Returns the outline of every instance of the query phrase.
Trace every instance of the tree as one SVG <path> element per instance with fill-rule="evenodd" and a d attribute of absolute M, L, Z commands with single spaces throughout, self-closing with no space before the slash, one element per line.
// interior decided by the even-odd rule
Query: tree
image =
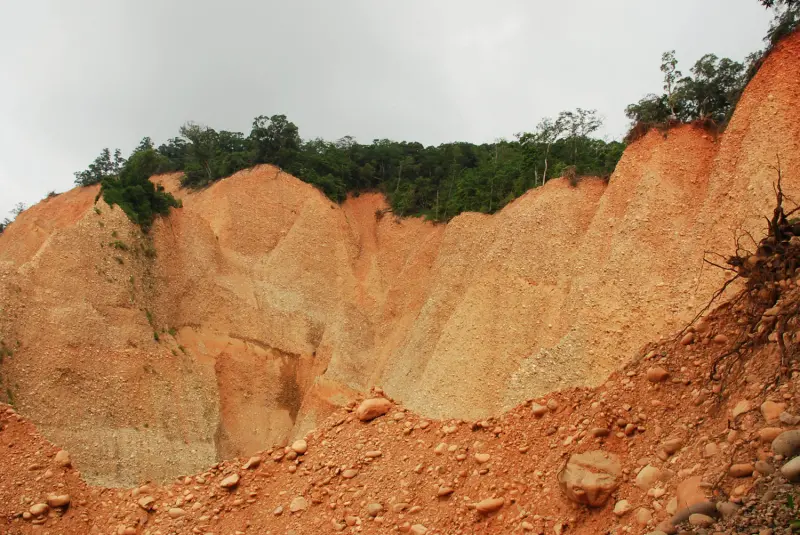
<path fill-rule="evenodd" d="M 781 7 L 782 6 L 787 7 L 791 7 L 800 5 L 800 0 L 758 0 L 762 5 L 767 8 Z"/>
<path fill-rule="evenodd" d="M 82 187 L 98 184 L 104 179 L 118 175 L 125 162 L 119 149 L 115 149 L 113 156 L 108 148 L 104 148 L 96 159 L 90 164 L 86 170 L 74 173 L 75 179 L 75 184 Z"/>
<path fill-rule="evenodd" d="M 21 202 L 18 202 L 11 210 L 12 215 L 13 213 L 14 219 L 20 214 L 24 211 L 25 211 L 27 207 L 25 203 Z"/>
<path fill-rule="evenodd" d="M 774 11 L 774 16 L 765 39 L 770 46 L 773 46 L 784 37 L 797 29 L 800 25 L 800 0 L 759 0 L 763 6 Z"/>
<path fill-rule="evenodd" d="M 661 95 L 649 94 L 636 103 L 626 107 L 625 112 L 626 116 L 632 120 L 633 124 L 650 124 L 665 123 L 669 120 L 671 113 L 667 95 Z"/>
<path fill-rule="evenodd" d="M 213 129 L 189 121 L 180 128 L 180 135 L 189 142 L 184 163 L 185 177 L 181 184 L 196 187 L 206 185 L 216 178 L 211 168 L 211 164 L 217 150 L 217 134 Z"/>
<path fill-rule="evenodd" d="M 166 213 L 177 201 L 149 181 L 148 176 L 166 171 L 183 171 L 181 182 L 184 187 L 201 187 L 258 163 L 273 163 L 319 189 L 334 202 L 341 202 L 351 193 L 379 190 L 386 196 L 395 214 L 427 217 L 441 222 L 466 210 L 491 213 L 573 164 L 577 173 L 610 176 L 625 145 L 591 138 L 602 122 L 594 110 L 577 109 L 559 114 L 555 119 L 544 118 L 532 133 L 518 134 L 516 141 L 497 140 L 481 145 L 462 142 L 425 146 L 420 143 L 376 139 L 368 144 L 361 144 L 349 135 L 332 142 L 321 139 L 300 140 L 298 128 L 283 115 L 255 117 L 249 135 L 225 130 L 217 131 L 209 127 L 189 122 L 180 129 L 180 135 L 155 148 L 151 138 L 144 138 L 120 171 L 103 180 L 103 195 L 107 202 L 121 206 L 128 216 L 147 230 L 158 214 Z"/>
<path fill-rule="evenodd" d="M 726 58 L 720 60 L 715 54 L 706 54 L 696 62 L 691 71 L 694 76 L 682 79 L 681 98 L 685 108 L 683 112 L 683 120 L 710 119 L 719 124 L 723 123 L 730 114 L 738 99 L 743 88 L 745 68 L 743 64 Z"/>
<path fill-rule="evenodd" d="M 26 205 L 22 202 L 18 202 L 10 211 L 14 218 L 5 218 L 0 224 L 0 234 L 2 234 L 16 218 L 20 214 L 26 209 Z"/>
<path fill-rule="evenodd" d="M 746 70 L 745 65 L 727 58 L 720 58 L 713 54 L 707 54 L 700 58 L 692 68 L 690 76 L 681 77 L 682 73 L 678 70 L 674 50 L 662 54 L 661 70 L 664 74 L 664 93 L 660 95 L 649 94 L 636 103 L 626 107 L 625 113 L 632 121 L 632 128 L 627 138 L 630 139 L 646 132 L 649 127 L 655 125 L 668 125 L 673 121 L 691 122 L 696 120 L 710 121 L 719 126 L 723 126 L 730 117 L 753 70 Z M 757 55 L 748 60 L 754 65 L 758 60 Z"/>
<path fill-rule="evenodd" d="M 298 128 L 295 124 L 287 120 L 286 115 L 274 115 L 271 117 L 259 116 L 254 119 L 250 135 L 250 139 L 255 147 L 254 163 L 271 163 L 287 170 L 295 162 L 301 147 L 301 141 Z"/>
<path fill-rule="evenodd" d="M 675 91 L 678 83 L 682 76 L 682 72 L 677 69 L 677 60 L 675 56 L 675 50 L 662 53 L 662 59 L 661 70 L 664 75 L 664 89 L 667 93 L 667 103 L 670 109 L 672 119 L 676 118 L 677 114 L 675 108 Z"/>
<path fill-rule="evenodd" d="M 571 142 L 573 150 L 572 159 L 572 165 L 577 165 L 578 161 L 578 146 L 587 140 L 589 135 L 594 133 L 602 126 L 603 122 L 596 110 L 586 110 L 578 107 L 574 112 L 561 112 L 559 118 L 563 123 L 565 130 L 569 132 L 569 138 Z"/>
<path fill-rule="evenodd" d="M 521 145 L 530 147 L 539 144 L 544 145 L 545 149 L 544 156 L 544 168 L 542 174 L 542 184 L 545 183 L 547 174 L 549 153 L 552 146 L 563 134 L 567 126 L 564 112 L 562 112 L 555 121 L 549 117 L 543 118 L 538 124 L 534 133 L 530 133 L 518 134 L 518 139 Z"/>

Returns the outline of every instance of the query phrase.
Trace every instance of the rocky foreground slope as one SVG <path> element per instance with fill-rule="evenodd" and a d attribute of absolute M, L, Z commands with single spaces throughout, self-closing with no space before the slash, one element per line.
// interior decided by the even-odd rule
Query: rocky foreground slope
<path fill-rule="evenodd" d="M 768 310 L 745 302 L 724 308 L 698 322 L 678 339 L 646 347 L 633 363 L 596 388 L 572 388 L 535 398 L 498 417 L 467 421 L 460 419 L 430 420 L 389 399 L 379 390 L 333 413 L 314 431 L 286 446 L 273 446 L 247 458 L 228 460 L 162 485 L 142 481 L 132 489 L 92 487 L 81 478 L 81 462 L 41 438 L 31 423 L 6 406 L 0 412 L 0 533 L 120 534 L 236 534 L 405 533 L 434 535 L 478 533 L 586 534 L 609 533 L 791 533 L 790 524 L 800 513 L 791 498 L 800 475 L 800 405 L 798 361 L 783 366 L 775 334 L 776 318 L 800 308 L 800 290 L 792 279 L 778 304 Z M 793 352 L 797 346 L 795 317 L 784 339 Z M 742 320 L 754 312 L 757 324 Z M 745 348 L 755 331 L 756 342 Z"/>
<path fill-rule="evenodd" d="M 575 189 L 559 179 L 525 195 L 495 215 L 463 214 L 444 226 L 377 215 L 385 201 L 371 193 L 335 205 L 308 185 L 267 166 L 245 171 L 196 193 L 177 189 L 177 176 L 155 177 L 183 199 L 184 207 L 159 220 L 149 236 L 142 236 L 120 211 L 95 200 L 96 188 L 73 190 L 31 207 L 0 238 L 0 333 L 9 350 L 0 367 L 1 394 L 51 440 L 67 448 L 88 481 L 112 485 L 132 485 L 143 479 L 168 480 L 235 455 L 248 455 L 273 442 L 285 442 L 321 425 L 327 416 L 375 385 L 423 417 L 482 419 L 561 388 L 599 385 L 647 342 L 684 325 L 725 279 L 720 272 L 701 263 L 705 251 L 732 252 L 737 236 L 762 231 L 764 214 L 771 210 L 777 157 L 781 160 L 788 195 L 798 200 L 800 159 L 800 36 L 782 42 L 748 87 L 726 132 L 719 139 L 689 126 L 671 130 L 666 137 L 656 130 L 629 147 L 610 182 L 586 179 Z"/>

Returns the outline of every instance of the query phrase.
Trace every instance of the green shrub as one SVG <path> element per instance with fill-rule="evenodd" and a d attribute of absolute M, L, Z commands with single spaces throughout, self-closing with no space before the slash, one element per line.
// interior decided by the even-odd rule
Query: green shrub
<path fill-rule="evenodd" d="M 111 242 L 110 241 L 109 245 L 117 249 L 125 251 L 129 251 L 129 246 L 125 243 L 119 240 L 116 240 Z"/>
<path fill-rule="evenodd" d="M 138 224 L 144 232 L 148 232 L 156 215 L 167 215 L 171 207 L 180 207 L 180 202 L 164 190 L 163 186 L 157 186 L 148 179 L 153 175 L 157 174 L 162 167 L 168 164 L 165 158 L 151 148 L 137 151 L 128 159 L 118 177 L 114 176 L 102 180 L 102 191 L 103 197 L 107 204 L 120 206 L 132 222 Z"/>

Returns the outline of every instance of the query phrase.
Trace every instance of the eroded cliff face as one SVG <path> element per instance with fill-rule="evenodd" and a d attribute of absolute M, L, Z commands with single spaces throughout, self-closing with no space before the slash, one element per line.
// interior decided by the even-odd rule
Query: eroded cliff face
<path fill-rule="evenodd" d="M 108 484 L 131 484 L 144 479 L 163 480 L 201 469 L 221 456 L 244 455 L 312 428 L 318 420 L 359 392 L 377 384 L 414 411 L 433 417 L 478 418 L 501 411 L 534 396 L 571 385 L 598 385 L 609 372 L 632 358 L 643 343 L 674 331 L 695 315 L 723 280 L 723 273 L 702 263 L 704 251 L 729 253 L 743 230 L 758 232 L 773 205 L 776 156 L 780 156 L 785 188 L 792 198 L 800 198 L 800 37 L 794 36 L 772 54 L 748 88 L 726 133 L 717 139 L 690 126 L 672 129 L 666 137 L 655 131 L 629 147 L 609 183 L 587 178 L 575 189 L 558 179 L 521 197 L 497 215 L 463 214 L 446 225 L 375 215 L 386 204 L 380 196 L 367 193 L 336 206 L 310 186 L 267 165 L 245 171 L 196 193 L 178 189 L 178 176 L 154 177 L 183 199 L 184 207 L 157 221 L 149 237 L 142 237 L 120 210 L 95 201 L 96 188 L 73 190 L 26 210 L 0 239 L 0 334 L 15 352 L 0 367 L 4 391 L 49 439 L 68 448 L 88 480 Z"/>

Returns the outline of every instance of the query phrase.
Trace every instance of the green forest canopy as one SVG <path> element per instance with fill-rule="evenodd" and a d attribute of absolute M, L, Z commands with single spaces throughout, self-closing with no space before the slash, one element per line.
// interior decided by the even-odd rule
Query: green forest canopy
<path fill-rule="evenodd" d="M 214 129 L 193 123 L 184 124 L 178 135 L 156 148 L 147 137 L 126 161 L 118 150 L 105 149 L 85 171 L 74 173 L 79 186 L 102 183 L 102 193 L 108 204 L 119 204 L 132 220 L 147 230 L 156 214 L 163 214 L 180 202 L 148 181 L 149 174 L 173 171 L 183 172 L 182 187 L 199 188 L 257 164 L 270 163 L 319 188 L 331 199 L 340 203 L 350 192 L 381 191 L 386 195 L 394 213 L 403 216 L 423 216 L 436 221 L 446 221 L 464 211 L 493 213 L 531 188 L 540 186 L 553 177 L 567 175 L 573 185 L 580 175 L 610 177 L 626 145 L 617 141 L 606 142 L 592 136 L 603 124 L 596 111 L 578 108 L 541 121 L 533 132 L 517 133 L 513 139 L 481 144 L 458 142 L 426 147 L 419 143 L 378 139 L 363 145 L 348 135 L 334 142 L 319 139 L 301 140 L 298 127 L 283 115 L 255 117 L 249 134 Z M 779 39 L 796 30 L 800 22 L 800 0 L 758 0 L 776 13 L 765 40 L 768 47 L 751 55 L 742 63 L 708 54 L 699 59 L 686 77 L 679 69 L 674 50 L 662 54 L 663 94 L 649 94 L 624 110 L 632 122 L 626 141 L 633 140 L 653 127 L 698 121 L 723 129 L 748 82 Z"/>
<path fill-rule="evenodd" d="M 625 148 L 621 142 L 607 142 L 591 137 L 603 125 L 595 110 L 576 109 L 542 121 L 534 132 L 517 134 L 514 140 L 500 140 L 480 145 L 462 142 L 427 147 L 417 142 L 401 142 L 381 139 L 362 145 L 349 135 L 333 142 L 320 139 L 302 140 L 297 126 L 282 115 L 255 117 L 249 134 L 214 129 L 189 122 L 180 129 L 180 135 L 155 148 L 149 138 L 145 138 L 135 152 L 155 151 L 154 169 L 160 172 L 179 171 L 184 173 L 181 183 L 184 187 L 198 188 L 257 164 L 270 163 L 322 190 L 332 200 L 341 202 L 349 192 L 380 191 L 386 194 L 394 213 L 398 215 L 424 216 L 437 221 L 446 220 L 464 211 L 492 213 L 526 191 L 568 171 L 572 175 L 593 175 L 609 177 Z M 103 182 L 105 192 L 128 165 L 118 152 L 104 149 L 87 170 L 76 173 L 76 184 L 84 186 Z"/>

